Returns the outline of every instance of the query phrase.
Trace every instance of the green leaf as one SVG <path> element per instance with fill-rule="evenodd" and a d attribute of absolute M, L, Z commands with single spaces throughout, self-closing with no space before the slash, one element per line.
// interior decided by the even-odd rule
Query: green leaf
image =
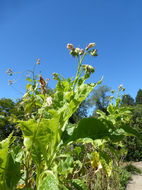
<path fill-rule="evenodd" d="M 122 124 L 119 128 L 124 130 L 125 134 L 129 136 L 129 135 L 133 136 L 137 136 L 135 137 L 140 138 L 140 134 L 137 130 L 133 128 L 128 125 L 124 124 Z"/>
<path fill-rule="evenodd" d="M 29 119 L 28 121 L 20 121 L 20 123 L 19 124 L 21 129 L 23 133 L 24 139 L 24 144 L 28 150 L 31 148 L 32 142 L 36 128 L 37 128 L 37 121 L 33 119 Z M 37 133 L 35 139 L 35 143 L 41 144 L 45 146 L 49 141 L 50 135 L 51 135 L 51 131 L 48 127 L 48 123 L 45 123 L 45 121 L 41 122 L 37 131 Z"/>
<path fill-rule="evenodd" d="M 30 78 L 26 78 L 26 80 L 32 83 L 32 79 Z"/>
<path fill-rule="evenodd" d="M 73 169 L 73 161 L 74 161 L 72 156 L 68 156 L 65 160 L 61 159 L 60 160 L 58 164 L 58 171 L 60 175 L 65 177 L 66 179 L 68 175 L 70 173 L 72 173 Z"/>
<path fill-rule="evenodd" d="M 44 101 L 42 97 L 39 95 L 35 95 L 35 102 L 36 100 L 35 104 L 41 107 Z"/>
<path fill-rule="evenodd" d="M 12 189 L 15 187 L 16 187 L 17 184 L 20 179 L 21 176 L 20 171 L 20 163 L 15 161 L 12 157 L 10 153 L 8 156 L 8 159 L 6 167 L 6 175 L 5 173 L 6 177 L 6 183 L 9 188 Z"/>
<path fill-rule="evenodd" d="M 37 165 L 40 166 L 41 162 L 41 155 L 43 155 L 45 160 L 47 159 L 47 146 L 49 143 L 53 145 L 48 148 L 52 151 L 54 150 L 54 146 L 58 140 L 58 132 L 59 120 L 60 116 L 59 115 L 55 115 L 57 116 L 51 119 L 42 119 L 37 130 L 37 125 L 38 125 L 37 121 L 33 119 L 27 120 L 29 121 L 20 121 L 20 127 L 23 133 L 24 140 L 24 144 L 28 151 L 32 148 L 32 156 Z M 36 132 L 36 136 L 35 134 Z M 34 140 L 34 144 L 33 142 Z"/>
<path fill-rule="evenodd" d="M 10 134 L 9 137 L 4 140 L 0 142 L 0 189 L 2 190 L 6 190 L 7 186 L 6 188 L 6 177 L 5 179 L 6 175 L 5 177 L 6 173 L 6 167 L 8 159 L 8 150 L 10 143 L 10 139 L 11 141 L 12 134 Z"/>
<path fill-rule="evenodd" d="M 43 172 L 40 177 L 39 182 L 39 186 L 38 184 L 37 190 L 59 190 L 58 185 L 58 181 L 53 173 L 53 172 L 48 170 L 48 171 Z"/>
<path fill-rule="evenodd" d="M 104 151 L 101 151 L 99 152 L 101 164 L 103 168 L 103 169 L 106 173 L 108 177 L 110 177 L 112 169 L 112 162 L 113 164 L 112 159 L 109 154 Z"/>
<path fill-rule="evenodd" d="M 76 140 L 80 138 L 90 138 L 95 140 L 96 139 L 101 139 L 105 138 L 109 136 L 109 132 L 107 128 L 107 123 L 103 123 L 106 121 L 104 119 L 104 122 L 98 119 L 94 118 L 86 118 L 82 119 L 79 123 L 77 129 L 76 127 L 72 135 L 71 140 Z"/>
<path fill-rule="evenodd" d="M 85 183 L 81 180 L 77 179 L 73 179 L 72 182 L 73 186 L 74 184 L 75 190 L 89 190 L 89 189 Z"/>
<path fill-rule="evenodd" d="M 27 84 L 26 87 L 27 90 L 31 89 L 29 88 L 32 87 L 32 84 Z"/>
<path fill-rule="evenodd" d="M 32 190 L 34 189 L 28 188 L 23 188 L 22 190 Z M 16 190 L 20 190 L 22 189 L 13 189 Z"/>
<path fill-rule="evenodd" d="M 81 85 L 77 85 L 75 89 L 75 97 L 74 97 L 77 101 L 81 103 L 84 99 L 85 100 L 90 93 L 98 84 L 98 83 L 84 84 L 83 82 Z"/>
<path fill-rule="evenodd" d="M 22 159 L 24 155 L 24 151 L 21 147 L 20 145 L 15 146 L 15 144 L 13 148 L 12 146 L 12 151 L 11 149 L 10 153 L 14 161 L 17 162 L 21 163 L 22 161 Z"/>
<path fill-rule="evenodd" d="M 72 190 L 72 188 L 68 187 L 64 186 L 66 185 L 60 184 L 59 185 L 59 189 L 62 190 Z"/>
<path fill-rule="evenodd" d="M 113 114 L 115 110 L 113 105 L 111 104 L 109 104 L 107 108 L 107 111 L 110 113 L 108 114 Z"/>
<path fill-rule="evenodd" d="M 24 107 L 24 111 L 27 113 L 31 113 L 33 108 L 32 109 L 33 103 L 34 102 L 29 101 L 31 102 L 27 102 L 27 103 Z"/>
<path fill-rule="evenodd" d="M 32 157 L 35 162 L 38 168 L 39 166 L 40 168 L 41 160 L 41 155 L 43 151 L 43 155 L 46 151 L 44 150 L 47 148 L 45 148 L 50 140 L 51 135 L 51 131 L 44 125 L 41 123 L 38 130 L 36 135 L 34 139 L 35 130 L 37 129 L 37 121 L 33 120 L 35 119 L 31 119 L 27 121 L 20 121 L 20 123 L 19 124 L 23 134 L 24 140 L 24 145 L 29 152 L 32 147 Z M 33 139 L 34 140 L 34 144 L 33 141 Z"/>

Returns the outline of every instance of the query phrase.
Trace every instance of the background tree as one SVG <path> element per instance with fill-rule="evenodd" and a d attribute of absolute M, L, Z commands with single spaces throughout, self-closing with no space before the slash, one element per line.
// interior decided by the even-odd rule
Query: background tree
<path fill-rule="evenodd" d="M 91 107 L 95 106 L 94 114 L 93 114 L 94 116 L 97 109 L 98 111 L 98 109 L 106 113 L 107 115 L 107 107 L 109 103 L 109 97 L 111 97 L 107 94 L 110 92 L 110 88 L 108 86 L 104 85 L 105 86 L 101 86 L 94 90 L 93 91 L 91 94 L 90 98 L 88 100 L 88 106 Z"/>
<path fill-rule="evenodd" d="M 142 89 L 139 89 L 137 93 L 136 100 L 136 104 L 142 104 Z"/>
<path fill-rule="evenodd" d="M 16 127 L 15 129 L 16 122 L 14 122 L 12 118 L 14 117 L 16 119 L 24 119 L 24 111 L 20 105 L 20 101 L 19 99 L 16 103 L 10 99 L 2 98 L 0 101 L 0 140 L 4 139 L 5 138 L 13 131 L 17 132 L 16 131 Z"/>
<path fill-rule="evenodd" d="M 129 95 L 125 95 L 127 96 L 122 99 L 122 103 L 121 105 L 125 107 L 128 106 L 132 106 L 133 110 L 132 111 L 132 117 L 131 126 L 139 131 L 139 132 L 142 136 L 142 90 L 140 89 L 137 93 L 136 99 L 136 103 L 135 104 L 133 98 Z M 125 148 L 126 148 L 128 152 L 127 153 L 126 160 L 129 161 L 142 161 L 142 139 L 137 139 L 136 137 L 128 136 L 124 141 Z"/>
<path fill-rule="evenodd" d="M 134 100 L 130 95 L 127 94 L 123 96 L 122 99 L 121 106 L 134 106 L 135 103 Z"/>

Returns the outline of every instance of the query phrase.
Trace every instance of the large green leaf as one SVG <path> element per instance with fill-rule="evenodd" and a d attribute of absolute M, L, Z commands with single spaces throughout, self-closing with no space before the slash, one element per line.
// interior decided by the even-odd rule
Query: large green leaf
<path fill-rule="evenodd" d="M 130 125 L 122 124 L 119 128 L 124 130 L 125 135 L 129 136 L 129 135 L 138 137 L 139 138 L 140 137 L 140 133 L 135 129 L 129 126 Z"/>
<path fill-rule="evenodd" d="M 23 133 L 24 139 L 24 143 L 27 149 L 31 148 L 32 143 L 35 132 L 36 132 L 36 137 L 35 135 L 34 143 L 38 143 L 40 145 L 45 147 L 49 143 L 51 139 L 51 134 L 52 136 L 54 132 L 55 134 L 58 129 L 59 121 L 59 116 L 55 117 L 57 118 L 49 119 L 42 119 L 37 130 L 37 125 L 38 125 L 37 121 L 33 119 L 31 119 L 27 121 L 21 121 L 20 123 L 20 127 Z"/>
<path fill-rule="evenodd" d="M 41 156 L 43 155 L 46 161 L 47 157 L 47 148 L 48 144 L 52 142 L 52 146 L 54 146 L 56 142 L 57 141 L 58 141 L 58 135 L 59 117 L 60 119 L 59 115 L 55 115 L 57 116 L 51 119 L 45 119 L 43 118 L 40 122 L 38 127 L 38 121 L 31 119 L 27 121 L 21 121 L 20 123 L 20 127 L 23 133 L 24 140 L 24 144 L 28 151 L 31 149 L 32 149 L 32 156 L 37 166 L 40 166 L 41 162 Z M 50 150 L 53 149 L 50 145 Z"/>
<path fill-rule="evenodd" d="M 75 99 L 79 102 L 81 103 L 84 99 L 85 100 L 92 90 L 98 85 L 102 82 L 103 78 L 103 76 L 100 81 L 97 83 L 85 84 L 84 82 L 80 85 L 81 84 L 77 84 L 75 90 Z M 85 82 L 85 79 L 84 80 Z"/>
<path fill-rule="evenodd" d="M 109 123 L 105 123 L 105 120 L 102 121 L 98 119 L 94 118 L 86 118 L 82 119 L 79 123 L 77 129 L 76 127 L 71 137 L 71 140 L 76 140 L 80 138 L 90 138 L 95 140 L 96 139 L 103 139 L 109 137 L 109 129 L 107 128 L 107 124 Z"/>
<path fill-rule="evenodd" d="M 8 159 L 8 149 L 10 144 L 10 140 L 12 135 L 13 134 L 9 135 L 9 137 L 4 140 L 0 142 L 0 190 L 6 190 L 7 186 L 6 188 L 6 167 Z"/>
<path fill-rule="evenodd" d="M 72 115 L 78 108 L 82 101 L 86 99 L 89 94 L 96 86 L 102 82 L 102 79 L 97 83 L 86 84 L 84 83 L 85 79 L 84 78 L 80 85 L 78 82 L 73 93 L 73 91 L 66 92 L 60 91 L 58 91 L 58 87 L 54 97 L 54 109 L 57 109 L 59 114 L 61 114 L 61 118 L 60 122 L 61 124 L 61 128 L 63 127 L 65 123 Z"/>
<path fill-rule="evenodd" d="M 20 163 L 15 161 L 12 157 L 10 153 L 8 156 L 8 159 L 6 167 L 6 173 L 5 171 L 6 175 L 6 183 L 9 188 L 12 189 L 15 187 L 16 187 L 17 184 L 20 179 L 21 176 L 20 171 Z"/>
<path fill-rule="evenodd" d="M 48 170 L 48 171 L 42 173 L 39 180 L 39 184 L 37 188 L 37 190 L 59 190 L 58 185 L 58 181 L 53 173 L 53 172 Z"/>

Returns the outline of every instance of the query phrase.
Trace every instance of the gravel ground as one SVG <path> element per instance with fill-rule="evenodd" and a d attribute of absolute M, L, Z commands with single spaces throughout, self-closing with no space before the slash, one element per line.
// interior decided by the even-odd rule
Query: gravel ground
<path fill-rule="evenodd" d="M 142 174 L 138 174 L 140 175 L 133 175 L 132 176 L 131 175 L 132 179 L 129 183 L 126 189 L 127 190 L 142 190 Z M 142 162 L 134 162 L 133 165 L 142 170 Z"/>

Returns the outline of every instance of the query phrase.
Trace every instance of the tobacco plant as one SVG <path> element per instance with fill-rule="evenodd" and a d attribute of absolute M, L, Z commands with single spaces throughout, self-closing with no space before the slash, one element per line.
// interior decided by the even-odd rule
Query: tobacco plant
<path fill-rule="evenodd" d="M 30 82 L 26 86 L 27 90 L 21 103 L 27 115 L 21 120 L 15 119 L 19 128 L 22 132 L 22 148 L 20 144 L 12 134 L 6 139 L 0 143 L 0 189 L 3 190 L 20 189 L 29 190 L 34 189 L 41 190 L 46 189 L 50 190 L 71 189 L 80 189 L 85 190 L 94 188 L 91 181 L 90 182 L 91 175 L 96 175 L 97 172 L 101 170 L 105 173 L 105 179 L 108 182 L 112 172 L 113 164 L 118 164 L 120 159 L 118 146 L 121 146 L 121 142 L 125 136 L 130 135 L 140 136 L 137 132 L 129 126 L 130 112 L 127 108 L 119 108 L 120 101 L 119 94 L 116 100 L 115 106 L 113 101 L 110 103 L 107 109 L 109 116 L 105 115 L 105 113 L 98 111 L 99 117 L 97 118 L 87 118 L 80 120 L 78 124 L 73 125 L 69 123 L 69 119 L 78 108 L 82 101 L 84 101 L 93 89 L 102 82 L 102 78 L 99 82 L 87 84 L 86 81 L 94 71 L 94 66 L 82 64 L 86 55 L 97 56 L 97 50 L 94 48 L 96 43 L 90 43 L 85 49 L 75 48 L 72 44 L 68 44 L 67 47 L 73 57 L 77 59 L 78 65 L 76 76 L 72 79 L 70 78 L 66 79 L 58 73 L 53 73 L 53 77 L 57 82 L 55 90 L 48 90 L 46 83 L 41 74 L 39 76 L 39 80 L 37 80 L 37 76 L 32 71 L 33 77 L 26 80 Z M 37 63 L 39 65 L 39 58 Z M 118 89 L 121 90 L 122 86 Z"/>

